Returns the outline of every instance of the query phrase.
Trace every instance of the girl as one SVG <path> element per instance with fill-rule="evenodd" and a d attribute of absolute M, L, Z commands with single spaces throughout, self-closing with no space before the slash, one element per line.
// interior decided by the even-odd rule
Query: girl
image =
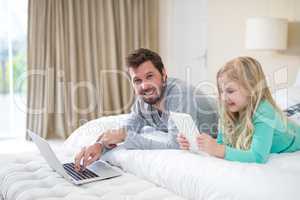
<path fill-rule="evenodd" d="M 217 74 L 217 82 L 219 98 L 219 111 L 220 115 L 219 130 L 217 140 L 213 139 L 207 134 L 202 134 L 197 137 L 197 142 L 199 149 L 206 152 L 211 155 L 228 160 L 234 161 L 263 163 L 267 162 L 270 153 L 275 153 L 292 152 L 300 150 L 300 127 L 285 118 L 273 99 L 270 91 L 267 85 L 266 79 L 261 66 L 255 59 L 248 57 L 238 57 L 228 62 L 221 68 Z M 176 137 L 181 149 L 189 149 L 189 144 L 184 136 L 180 135 Z"/>

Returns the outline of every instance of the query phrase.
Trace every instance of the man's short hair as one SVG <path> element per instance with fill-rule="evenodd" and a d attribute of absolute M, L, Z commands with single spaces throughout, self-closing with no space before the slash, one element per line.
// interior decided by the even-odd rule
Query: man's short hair
<path fill-rule="evenodd" d="M 126 57 L 126 64 L 128 69 L 131 68 L 137 68 L 142 64 L 147 61 L 151 61 L 155 68 L 162 74 L 164 67 L 160 56 L 155 52 L 148 49 L 143 48 L 139 48 L 131 53 Z"/>

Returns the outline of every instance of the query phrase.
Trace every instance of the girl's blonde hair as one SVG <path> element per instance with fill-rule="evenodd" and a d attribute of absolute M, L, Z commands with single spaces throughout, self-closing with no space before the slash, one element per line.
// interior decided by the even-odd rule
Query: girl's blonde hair
<path fill-rule="evenodd" d="M 219 96 L 220 122 L 219 127 L 222 131 L 224 135 L 224 143 L 238 149 L 247 150 L 250 148 L 252 142 L 254 127 L 252 122 L 252 118 L 259 104 L 262 100 L 266 100 L 283 116 L 280 110 L 273 99 L 270 91 L 267 85 L 267 82 L 261 66 L 259 62 L 254 59 L 250 57 L 238 57 L 228 62 L 218 71 L 217 76 L 217 80 Z M 219 80 L 220 76 L 225 76 L 230 80 L 236 82 L 246 90 L 249 95 L 249 99 L 248 103 L 246 107 L 243 111 L 237 113 L 233 113 L 227 110 L 224 104 L 221 100 L 220 89 L 221 91 Z"/>

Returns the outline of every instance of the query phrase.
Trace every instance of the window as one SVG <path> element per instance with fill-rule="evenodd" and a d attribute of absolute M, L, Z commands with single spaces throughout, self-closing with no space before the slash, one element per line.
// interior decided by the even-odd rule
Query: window
<path fill-rule="evenodd" d="M 0 75 L 0 108 L 1 112 L 0 119 L 0 138 L 21 137 L 25 135 L 26 109 L 26 71 L 27 27 L 27 8 L 28 0 L 0 0 Z"/>

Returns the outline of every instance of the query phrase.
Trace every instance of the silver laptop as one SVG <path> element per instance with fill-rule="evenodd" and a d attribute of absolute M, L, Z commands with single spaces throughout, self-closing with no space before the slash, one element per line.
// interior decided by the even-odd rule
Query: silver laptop
<path fill-rule="evenodd" d="M 45 159 L 51 168 L 67 180 L 71 182 L 76 185 L 78 185 L 95 181 L 102 180 L 115 177 L 122 175 L 121 171 L 113 168 L 107 163 L 103 161 L 99 160 L 86 167 L 86 169 L 79 172 L 75 171 L 74 167 L 74 163 L 66 163 L 62 164 L 57 157 L 46 140 L 45 140 L 36 134 L 29 130 L 27 131 L 32 140 L 37 146 L 41 154 Z"/>

